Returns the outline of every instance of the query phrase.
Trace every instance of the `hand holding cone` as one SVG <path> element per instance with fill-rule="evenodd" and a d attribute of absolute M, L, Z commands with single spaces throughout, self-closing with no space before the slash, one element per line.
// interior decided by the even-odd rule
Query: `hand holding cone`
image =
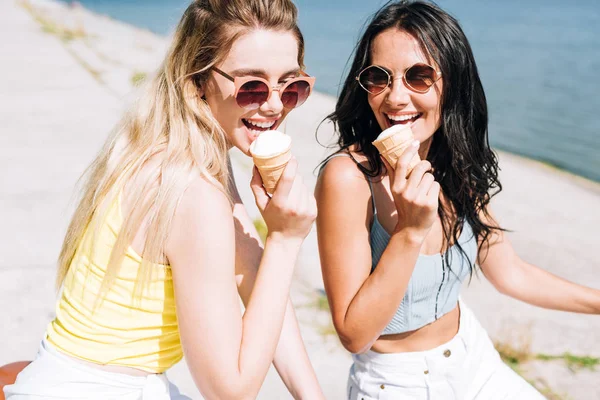
<path fill-rule="evenodd" d="M 410 127 L 411 126 L 395 125 L 383 131 L 373 143 L 380 153 L 386 160 L 392 168 L 395 168 L 398 159 L 414 140 L 414 135 Z M 409 164 L 408 173 L 421 161 L 418 152 L 412 159 Z"/>
<path fill-rule="evenodd" d="M 278 131 L 267 131 L 260 134 L 256 140 L 251 144 L 250 149 L 253 159 L 253 161 L 259 172 L 263 181 L 263 185 L 269 194 L 273 194 L 279 180 L 286 166 L 291 158 L 291 137 L 288 136 Z"/>

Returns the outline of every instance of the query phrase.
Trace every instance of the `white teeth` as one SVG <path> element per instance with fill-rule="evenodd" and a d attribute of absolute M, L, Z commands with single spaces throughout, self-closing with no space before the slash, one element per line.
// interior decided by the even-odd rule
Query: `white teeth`
<path fill-rule="evenodd" d="M 275 123 L 277 121 L 258 122 L 253 122 L 249 120 L 246 120 L 248 123 L 254 126 L 261 128 L 268 128 L 272 127 Z"/>
<path fill-rule="evenodd" d="M 392 115 L 386 114 L 388 118 L 394 121 L 405 121 L 416 117 L 420 115 L 420 113 L 416 113 L 414 114 L 408 114 L 396 116 Z"/>

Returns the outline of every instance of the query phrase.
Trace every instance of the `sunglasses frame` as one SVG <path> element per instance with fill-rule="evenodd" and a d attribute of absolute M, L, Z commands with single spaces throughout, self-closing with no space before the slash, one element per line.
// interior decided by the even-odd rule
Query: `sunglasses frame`
<path fill-rule="evenodd" d="M 305 72 L 301 70 L 299 72 L 301 76 L 290 79 L 283 83 L 272 87 L 269 82 L 264 78 L 252 76 L 242 77 L 233 77 L 216 67 L 212 67 L 212 70 L 234 83 L 235 88 L 234 95 L 237 104 L 237 96 L 242 86 L 248 82 L 257 81 L 264 83 L 269 90 L 269 92 L 265 101 L 266 102 L 271 98 L 272 92 L 277 91 L 279 92 L 280 100 L 282 95 L 287 87 L 296 82 L 301 81 L 307 82 L 309 85 L 309 93 L 307 97 L 304 101 L 312 94 L 316 78 L 310 76 Z M 255 108 L 251 107 L 243 107 L 238 104 L 241 107 L 249 110 L 259 108 L 264 102 Z M 303 102 L 291 108 L 283 107 L 289 110 L 302 106 Z"/>
<path fill-rule="evenodd" d="M 374 95 L 377 95 L 383 92 L 389 87 L 390 87 L 393 81 L 397 79 L 402 79 L 403 84 L 410 90 L 417 93 L 422 94 L 427 93 L 435 84 L 442 76 L 441 72 L 436 69 L 432 66 L 428 64 L 424 63 L 416 63 L 404 70 L 401 78 L 395 76 L 383 67 L 378 65 L 371 65 L 364 68 L 359 73 L 355 78 L 361 87 L 366 91 Z M 435 78 L 431 85 L 427 87 L 427 89 L 423 91 L 416 89 L 409 84 L 406 79 L 406 72 L 416 66 L 425 66 L 429 67 L 436 73 Z M 384 72 L 387 75 L 388 79 L 387 85 L 379 92 L 373 92 L 369 90 L 364 86 L 360 80 L 360 76 L 367 70 L 371 68 L 377 68 Z"/>

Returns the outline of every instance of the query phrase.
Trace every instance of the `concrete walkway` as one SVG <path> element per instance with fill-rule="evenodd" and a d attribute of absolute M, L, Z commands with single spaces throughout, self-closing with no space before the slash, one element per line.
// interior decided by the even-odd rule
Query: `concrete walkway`
<path fill-rule="evenodd" d="M 96 57 L 77 41 L 67 43 L 42 30 L 31 14 L 12 0 L 0 1 L 0 139 L 0 218 L 4 227 L 0 233 L 0 303 L 3 307 L 4 321 L 0 334 L 0 364 L 33 357 L 46 326 L 53 316 L 55 299 L 54 282 L 56 260 L 67 224 L 72 213 L 74 186 L 78 178 L 97 152 L 124 109 L 125 80 L 138 66 L 121 65 L 113 71 L 106 63 L 107 58 L 118 59 L 124 52 L 103 43 L 104 57 Z M 501 153 L 501 179 L 505 189 L 494 201 L 494 208 L 516 249 L 523 258 L 565 278 L 600 289 L 600 263 L 597 258 L 600 193 L 599 186 L 531 161 Z M 565 352 L 600 357 L 600 317 L 541 310 L 500 295 L 484 280 L 475 280 L 462 294 L 493 338 L 517 346 L 525 338 L 531 353 L 560 354 Z M 306 240 L 297 269 L 292 295 L 310 355 L 328 399 L 343 399 L 350 358 L 332 334 L 328 312 L 318 307 L 322 282 L 314 231 Z M 287 133 L 293 136 L 295 156 L 299 159 L 301 171 L 311 186 L 316 181 L 314 170 L 326 151 L 314 141 L 317 124 L 333 109 L 333 98 L 317 93 L 287 119 Z M 521 367 L 541 387 L 547 385 L 553 398 L 588 399 L 600 398 L 600 372 L 585 370 L 573 373 L 560 361 L 547 362 L 535 361 Z M 234 153 L 233 157 L 237 182 L 252 214 L 257 215 L 248 186 L 250 160 Z M 200 398 L 184 363 L 179 363 L 168 375 L 186 394 L 195 399 Z M 258 398 L 265 400 L 290 398 L 277 376 L 272 370 Z M 113 26 L 100 17 L 87 16 L 98 32 L 111 30 Z M 323 142 L 330 142 L 332 126 L 323 125 L 319 137 Z M 114 22 L 122 36 L 135 29 Z M 36 0 L 31 3 L 53 3 L 46 0 Z M 93 62 L 104 63 L 101 67 L 94 67 Z"/>
<path fill-rule="evenodd" d="M 0 2 L 0 48 L 2 52 L 0 67 L 0 219 L 4 228 L 0 231 L 0 299 L 4 313 L 4 321 L 0 336 L 0 362 L 33 357 L 47 323 L 53 312 L 55 263 L 72 210 L 72 193 L 77 179 L 93 158 L 119 116 L 120 104 L 82 68 L 55 37 L 43 33 L 38 25 L 25 10 L 11 0 Z"/>

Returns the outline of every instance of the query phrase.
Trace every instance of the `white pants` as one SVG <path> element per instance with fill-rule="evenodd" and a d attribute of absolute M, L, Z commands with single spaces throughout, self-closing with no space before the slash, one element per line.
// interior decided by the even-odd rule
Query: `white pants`
<path fill-rule="evenodd" d="M 489 337 L 476 319 L 471 310 L 467 308 L 463 302 L 459 300 L 460 312 L 460 324 L 458 333 L 451 341 L 431 350 L 419 352 L 384 354 L 369 351 L 363 354 L 352 355 L 354 362 L 350 370 L 347 392 L 347 399 L 352 400 L 508 400 L 541 400 L 545 398 L 527 382 L 502 362 Z"/>
<path fill-rule="evenodd" d="M 104 371 L 78 362 L 62 354 L 44 340 L 34 361 L 18 374 L 15 384 L 6 386 L 3 390 L 7 400 L 83 399 L 96 400 L 168 400 L 172 399 L 183 400 L 189 398 L 180 394 L 175 386 L 169 383 L 164 374 L 153 374 L 146 376 L 132 376 L 124 374 Z"/>

